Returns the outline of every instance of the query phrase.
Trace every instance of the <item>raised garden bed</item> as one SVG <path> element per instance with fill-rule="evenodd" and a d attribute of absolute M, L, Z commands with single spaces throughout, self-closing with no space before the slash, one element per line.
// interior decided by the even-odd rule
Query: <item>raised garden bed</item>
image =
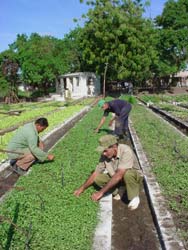
<path fill-rule="evenodd" d="M 91 99 L 86 99 L 79 102 L 81 103 L 74 105 L 69 105 L 63 108 L 64 109 L 61 108 L 53 110 L 54 108 L 52 103 L 52 109 L 50 112 L 46 113 L 39 112 L 38 116 L 37 117 L 35 111 L 29 112 L 24 115 L 20 118 L 22 122 L 17 121 L 17 125 L 13 126 L 15 127 L 10 127 L 14 124 L 12 119 L 10 125 L 9 124 L 10 120 L 6 125 L 6 119 L 3 124 L 6 129 L 2 130 L 0 130 L 0 137 L 1 149 L 5 149 L 14 132 L 14 130 L 25 123 L 33 121 L 33 118 L 32 120 L 30 119 L 31 115 L 30 112 L 34 116 L 36 116 L 34 120 L 39 117 L 44 116 L 48 119 L 50 126 L 40 135 L 43 135 L 47 133 L 59 124 L 60 124 L 77 112 L 78 112 L 87 105 L 92 103 L 95 100 L 90 98 Z M 2 153 L 0 153 L 0 161 L 6 159 L 6 155 Z M 47 107 L 45 107 L 45 110 L 47 110 Z"/>
<path fill-rule="evenodd" d="M 134 126 L 143 146 L 149 160 L 151 164 L 153 172 L 154 172 L 168 203 L 169 208 L 173 215 L 175 222 L 176 226 L 179 230 L 179 234 L 184 241 L 185 246 L 188 247 L 188 229 L 187 225 L 188 207 L 188 199 L 187 201 L 188 193 L 187 183 L 188 175 L 188 158 L 186 157 L 187 153 L 188 143 L 188 139 L 182 136 L 171 127 L 146 109 L 140 105 L 136 105 L 138 106 L 132 110 L 131 116 Z"/>
<path fill-rule="evenodd" d="M 93 109 L 81 122 L 75 126 L 67 136 L 53 149 L 56 159 L 53 163 L 49 163 L 34 165 L 30 175 L 20 178 L 16 188 L 6 197 L 5 202 L 1 205 L 0 246 L 15 249 L 55 249 L 70 250 L 74 249 L 83 250 L 92 249 L 93 233 L 97 223 L 97 218 L 98 204 L 94 203 L 90 200 L 90 196 L 93 191 L 91 187 L 79 198 L 73 197 L 73 192 L 87 177 L 89 172 L 93 170 L 98 160 L 99 155 L 95 150 L 98 137 L 104 133 L 94 135 L 93 130 L 101 117 L 101 112 L 97 109 Z M 176 181 L 170 175 L 169 171 L 171 170 L 175 179 L 179 177 L 183 169 L 181 166 L 182 161 L 186 164 L 180 157 L 184 155 L 187 145 L 187 141 L 182 139 L 178 134 L 173 134 L 173 129 L 169 129 L 168 125 L 163 126 L 164 124 L 142 107 L 138 106 L 134 107 L 131 113 L 131 118 L 141 139 L 146 140 L 143 144 L 158 180 L 162 179 L 160 183 L 169 203 L 169 207 L 173 209 L 175 218 L 177 211 L 171 206 L 176 198 L 174 195 L 178 194 L 181 189 L 184 182 L 180 182 L 175 190 Z M 180 202 L 181 211 L 187 211 L 187 206 L 181 207 L 183 202 Z M 178 224 L 178 228 L 181 229 L 181 238 L 185 232 Z M 181 192 L 182 200 L 188 194 Z M 172 148 L 172 139 L 175 139 L 175 143 Z M 165 136 L 172 138 L 165 140 Z M 176 160 L 175 162 L 172 169 L 172 163 Z M 178 146 L 181 141 L 181 147 Z M 182 142 L 185 143 L 183 148 Z M 181 167 L 181 171 L 177 171 Z M 180 154 L 177 154 L 177 149 Z M 171 183 L 172 179 L 175 182 Z"/>
<path fill-rule="evenodd" d="M 92 189 L 90 189 L 82 196 L 79 199 L 73 196 L 73 192 L 87 176 L 89 170 L 92 170 L 98 160 L 99 155 L 94 150 L 97 145 L 96 134 L 93 133 L 93 120 L 99 119 L 98 115 L 100 114 L 94 110 L 92 116 L 88 116 L 79 123 L 56 147 L 53 152 L 56 156 L 56 160 L 52 163 L 39 164 L 33 166 L 32 171 L 29 175 L 19 178 L 17 185 L 20 189 L 15 189 L 6 197 L 1 205 L 0 243 L 2 248 L 11 247 L 14 249 L 68 249 L 91 249 L 93 234 L 97 221 L 97 213 L 98 205 L 90 200 L 89 196 L 91 195 Z"/>

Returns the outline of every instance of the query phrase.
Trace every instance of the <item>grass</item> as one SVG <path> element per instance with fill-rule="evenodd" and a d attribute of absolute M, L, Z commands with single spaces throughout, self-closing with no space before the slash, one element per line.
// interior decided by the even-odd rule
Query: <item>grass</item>
<path fill-rule="evenodd" d="M 188 199 L 187 201 L 188 193 L 187 181 L 188 177 L 188 155 L 187 157 L 188 139 L 182 136 L 176 131 L 167 124 L 157 117 L 151 112 L 146 109 L 140 105 L 135 105 L 131 113 L 131 119 L 145 151 L 151 164 L 152 168 L 161 187 L 163 193 L 168 203 L 169 208 L 173 213 L 177 227 L 180 231 L 181 236 L 184 237 L 184 241 L 187 242 L 188 240 L 188 229 L 187 225 L 188 211 Z"/>

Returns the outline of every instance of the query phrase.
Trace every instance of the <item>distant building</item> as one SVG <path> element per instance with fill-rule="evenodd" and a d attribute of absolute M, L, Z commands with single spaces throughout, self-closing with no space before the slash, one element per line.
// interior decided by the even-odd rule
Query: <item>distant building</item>
<path fill-rule="evenodd" d="M 178 72 L 174 77 L 176 78 L 177 83 L 177 87 L 188 87 L 188 71 L 182 71 Z"/>
<path fill-rule="evenodd" d="M 100 78 L 93 73 L 91 72 L 77 72 L 75 73 L 65 74 L 60 76 L 59 79 L 56 84 L 56 94 L 60 95 L 63 98 L 76 98 L 92 96 L 96 96 L 100 94 Z"/>

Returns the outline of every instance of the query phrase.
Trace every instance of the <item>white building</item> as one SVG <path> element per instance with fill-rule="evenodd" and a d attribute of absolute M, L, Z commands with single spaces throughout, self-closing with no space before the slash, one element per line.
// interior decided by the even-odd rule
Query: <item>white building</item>
<path fill-rule="evenodd" d="M 185 71 L 181 71 L 176 74 L 175 77 L 177 80 L 177 87 L 188 87 L 188 72 L 187 70 Z"/>
<path fill-rule="evenodd" d="M 73 73 L 62 75 L 59 77 L 59 81 L 57 81 L 56 86 L 56 94 L 58 94 L 63 98 L 77 98 L 91 96 L 96 96 L 100 94 L 100 78 L 95 75 L 94 73 L 90 72 L 75 72 L 77 73 Z"/>

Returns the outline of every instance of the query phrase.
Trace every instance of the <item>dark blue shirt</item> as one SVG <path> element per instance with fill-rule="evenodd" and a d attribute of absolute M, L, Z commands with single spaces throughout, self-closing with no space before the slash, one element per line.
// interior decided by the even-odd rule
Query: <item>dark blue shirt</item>
<path fill-rule="evenodd" d="M 131 107 L 131 104 L 128 102 L 123 100 L 117 99 L 116 100 L 110 101 L 108 102 L 109 106 L 109 108 L 105 110 L 103 116 L 107 117 L 109 114 L 109 112 L 115 113 L 118 117 L 120 114 L 122 109 L 126 107 L 126 106 Z"/>

